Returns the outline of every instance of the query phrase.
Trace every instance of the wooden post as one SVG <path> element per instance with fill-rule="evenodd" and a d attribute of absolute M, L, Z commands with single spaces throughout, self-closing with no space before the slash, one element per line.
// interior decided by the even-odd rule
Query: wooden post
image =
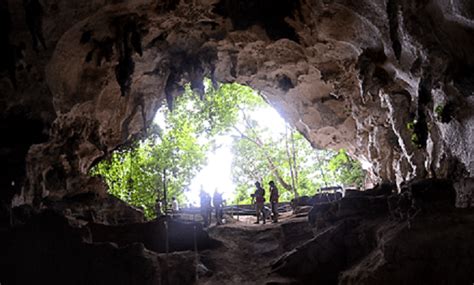
<path fill-rule="evenodd" d="M 163 173 L 162 177 L 163 181 L 163 188 L 164 194 L 163 192 L 164 198 L 164 212 L 166 216 L 168 213 L 167 195 L 166 180 L 166 168 L 163 168 Z"/>
<path fill-rule="evenodd" d="M 193 231 L 194 229 L 193 233 L 194 243 L 195 257 L 196 267 L 195 276 L 196 280 L 199 280 L 198 268 L 199 262 L 199 257 L 197 244 L 196 227 L 194 224 Z"/>
<path fill-rule="evenodd" d="M 168 259 L 169 247 L 169 238 L 168 225 L 168 221 L 166 221 L 164 222 L 165 230 L 165 245 L 166 259 Z"/>

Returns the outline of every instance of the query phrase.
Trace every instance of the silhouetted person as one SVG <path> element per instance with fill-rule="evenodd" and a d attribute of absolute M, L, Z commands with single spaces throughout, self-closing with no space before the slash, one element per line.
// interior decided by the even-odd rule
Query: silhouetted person
<path fill-rule="evenodd" d="M 256 189 L 255 193 L 251 195 L 255 200 L 257 222 L 256 220 L 255 224 L 259 224 L 261 215 L 263 216 L 262 221 L 263 219 L 263 225 L 264 223 L 265 225 L 266 221 L 265 213 L 263 212 L 263 208 L 265 200 L 264 195 L 265 195 L 265 191 L 261 186 L 260 182 L 255 182 Z"/>
<path fill-rule="evenodd" d="M 42 30 L 43 26 L 42 17 L 43 19 L 43 8 L 38 0 L 23 0 L 23 3 L 25 14 L 26 23 L 32 37 L 33 49 L 38 52 L 38 41 L 40 42 L 44 49 L 46 49 L 46 44 L 44 39 Z"/>
<path fill-rule="evenodd" d="M 211 198 L 209 194 L 202 189 L 200 191 L 200 197 L 201 213 L 202 219 L 203 217 L 204 225 L 205 227 L 209 226 L 211 219 Z"/>
<path fill-rule="evenodd" d="M 278 222 L 278 207 L 279 193 L 274 181 L 270 181 L 269 183 L 270 191 L 270 199 L 272 214 L 272 220 L 274 223 Z"/>
<path fill-rule="evenodd" d="M 222 224 L 222 202 L 223 202 L 222 198 L 222 194 L 217 191 L 217 189 L 216 189 L 213 195 L 213 203 L 215 210 L 215 214 L 216 220 L 218 225 Z"/>

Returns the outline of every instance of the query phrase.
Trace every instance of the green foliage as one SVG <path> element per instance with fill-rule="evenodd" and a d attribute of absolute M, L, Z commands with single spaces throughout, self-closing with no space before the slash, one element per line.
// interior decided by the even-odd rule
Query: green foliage
<path fill-rule="evenodd" d="M 314 150 L 305 138 L 293 128 L 288 125 L 286 133 L 274 134 L 251 115 L 267 106 L 263 99 L 251 89 L 237 84 L 226 84 L 213 88 L 211 83 L 207 80 L 205 97 L 202 99 L 187 86 L 183 95 L 176 99 L 173 112 L 163 107 L 158 112 L 165 122 L 159 125 L 154 124 L 148 129 L 149 137 L 133 143 L 114 152 L 108 159 L 99 163 L 91 171 L 91 175 L 101 175 L 108 185 L 110 193 L 135 206 L 143 208 L 148 219 L 153 218 L 155 201 L 164 197 L 164 179 L 166 183 L 168 203 L 172 196 L 176 196 L 179 202 L 183 202 L 184 194 L 192 179 L 205 164 L 207 151 L 215 146 L 213 138 L 224 133 L 233 135 L 233 147 L 234 157 L 232 170 L 237 189 L 234 203 L 251 203 L 250 195 L 254 190 L 254 181 L 261 181 L 266 189 L 269 181 L 274 179 L 280 190 L 281 201 L 290 200 L 297 193 L 301 195 L 314 195 L 318 188 L 335 184 L 361 184 L 363 180 L 363 173 L 359 165 L 342 151 L 337 153 L 325 150 Z"/>
<path fill-rule="evenodd" d="M 452 102 L 448 102 L 444 105 L 438 105 L 435 109 L 436 118 L 440 121 L 444 123 L 449 123 L 451 120 L 455 111 L 454 110 L 454 106 Z"/>
<path fill-rule="evenodd" d="M 280 200 L 285 201 L 291 200 L 296 195 L 314 195 L 317 189 L 328 184 L 354 184 L 361 185 L 363 181 L 363 172 L 359 163 L 347 157 L 346 163 L 338 165 L 336 160 L 332 164 L 334 168 L 328 169 L 328 164 L 332 158 L 336 156 L 334 152 L 326 150 L 314 150 L 306 139 L 291 126 L 287 125 L 287 132 L 279 134 L 273 133 L 252 117 L 251 112 L 266 105 L 261 98 L 252 98 L 252 103 L 248 103 L 240 110 L 242 114 L 242 121 L 237 130 L 233 143 L 234 160 L 232 168 L 234 181 L 237 185 L 237 195 L 234 202 L 239 204 L 251 202 L 249 196 L 254 190 L 254 181 L 260 181 L 265 188 L 271 179 L 277 183 L 280 193 Z"/>
<path fill-rule="evenodd" d="M 234 199 L 233 204 L 247 204 L 247 205 L 252 203 L 252 199 L 250 195 L 254 193 L 255 189 L 252 184 L 238 184 L 236 188 L 236 195 Z"/>
<path fill-rule="evenodd" d="M 420 128 L 419 123 L 416 119 L 411 122 L 407 123 L 407 128 L 410 132 L 410 138 L 413 145 L 419 148 L 422 148 L 423 146 L 422 142 L 419 135 L 418 136 L 417 130 L 421 129 Z"/>
<path fill-rule="evenodd" d="M 206 161 L 206 152 L 213 144 L 212 138 L 218 134 L 226 131 L 238 120 L 238 110 L 235 106 L 241 103 L 240 98 L 241 94 L 247 94 L 253 91 L 249 88 L 235 84 L 220 85 L 215 90 L 208 80 L 205 97 L 200 101 L 198 94 L 191 91 L 190 87 L 186 86 L 184 94 L 176 99 L 173 112 L 163 107 L 158 111 L 165 121 L 164 125 L 151 125 L 149 132 L 151 136 L 143 140 L 136 142 L 130 147 L 119 150 L 113 153 L 109 160 L 102 161 L 91 170 L 91 175 L 101 175 L 109 186 L 109 192 L 132 205 L 143 208 L 148 219 L 153 218 L 155 201 L 164 198 L 164 188 L 163 181 L 165 176 L 168 202 L 172 196 L 176 196 L 181 203 L 184 199 L 184 193 L 191 180 L 203 166 Z"/>
<path fill-rule="evenodd" d="M 444 109 L 444 105 L 438 105 L 437 107 L 436 105 L 435 112 L 436 116 L 441 119 L 443 115 Z"/>
<path fill-rule="evenodd" d="M 411 138 L 412 143 L 416 146 L 418 147 L 422 147 L 421 146 L 420 140 L 417 134 L 416 133 L 412 133 Z"/>
<path fill-rule="evenodd" d="M 261 129 L 258 133 L 267 140 L 262 148 L 251 141 L 240 137 L 234 141 L 233 150 L 235 155 L 233 163 L 233 173 L 234 181 L 237 185 L 237 195 L 233 203 L 240 204 L 250 203 L 249 195 L 254 191 L 253 185 L 255 181 L 261 181 L 265 188 L 270 180 L 274 180 L 280 189 L 280 201 L 288 201 L 294 198 L 294 192 L 290 189 L 283 187 L 277 176 L 267 161 L 268 155 L 278 170 L 278 175 L 290 185 L 291 175 L 289 168 L 289 161 L 283 137 L 273 137 L 266 135 Z M 300 195 L 313 196 L 319 188 L 326 186 L 333 186 L 337 185 L 363 187 L 365 175 L 360 163 L 352 158 L 343 150 L 336 152 L 328 150 L 314 150 L 300 133 L 294 132 L 297 178 L 295 187 Z"/>
<path fill-rule="evenodd" d="M 348 155 L 344 149 L 340 149 L 339 152 L 330 159 L 328 165 L 328 169 L 335 177 L 336 181 L 343 185 L 347 186 L 351 185 L 359 187 L 362 187 L 364 182 L 364 173 L 362 168 L 359 162 L 353 159 Z"/>

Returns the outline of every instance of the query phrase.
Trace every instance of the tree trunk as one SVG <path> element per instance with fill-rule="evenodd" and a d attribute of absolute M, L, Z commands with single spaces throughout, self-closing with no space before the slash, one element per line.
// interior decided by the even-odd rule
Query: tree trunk
<path fill-rule="evenodd" d="M 297 185 L 296 178 L 296 162 L 294 158 L 295 155 L 294 150 L 294 144 L 291 151 L 290 152 L 290 148 L 288 140 L 288 124 L 286 124 L 285 127 L 285 144 L 287 157 L 290 170 L 290 174 L 292 186 L 292 192 L 294 193 L 294 197 L 297 198 L 298 196 L 296 185 Z M 293 131 L 290 130 L 290 139 L 293 144 Z"/>

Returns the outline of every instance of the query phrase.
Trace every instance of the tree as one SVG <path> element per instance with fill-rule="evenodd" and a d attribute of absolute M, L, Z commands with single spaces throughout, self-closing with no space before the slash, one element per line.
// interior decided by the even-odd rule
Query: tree
<path fill-rule="evenodd" d="M 335 180 L 341 184 L 347 186 L 351 186 L 362 187 L 364 182 L 365 175 L 360 163 L 350 157 L 344 149 L 340 149 L 338 153 L 333 156 L 328 162 L 327 169 L 335 176 Z"/>
<path fill-rule="evenodd" d="M 234 137 L 233 149 L 235 156 L 233 163 L 233 172 L 234 180 L 237 185 L 237 201 L 250 203 L 250 196 L 255 180 L 264 183 L 274 179 L 280 186 L 282 200 L 288 200 L 297 195 L 314 194 L 315 190 L 328 181 L 335 181 L 336 176 L 344 181 L 351 181 L 348 173 L 338 169 L 342 167 L 353 166 L 354 161 L 347 162 L 341 158 L 335 159 L 330 169 L 328 164 L 335 152 L 313 150 L 304 137 L 289 125 L 284 126 L 285 132 L 274 134 L 252 116 L 268 107 L 264 100 L 250 88 L 236 84 L 223 84 L 214 88 L 209 80 L 205 84 L 205 93 L 203 97 L 193 91 L 187 85 L 183 95 L 175 99 L 172 111 L 164 107 L 159 109 L 157 116 L 163 118 L 161 123 L 151 125 L 147 131 L 149 136 L 117 150 L 106 160 L 99 163 L 91 171 L 92 175 L 101 175 L 108 185 L 110 193 L 131 204 L 143 208 L 147 218 L 153 218 L 155 201 L 164 198 L 165 192 L 168 199 L 175 195 L 179 201 L 183 203 L 185 190 L 193 178 L 206 162 L 206 151 L 215 146 L 214 137 L 226 133 Z"/>
<path fill-rule="evenodd" d="M 284 132 L 275 134 L 259 122 L 255 113 L 266 106 L 261 98 L 257 97 L 239 107 L 240 115 L 240 123 L 233 127 L 234 132 L 233 149 L 234 154 L 233 167 L 233 173 L 234 181 L 237 185 L 237 194 L 234 203 L 250 203 L 249 195 L 253 192 L 253 185 L 256 180 L 264 184 L 272 179 L 280 185 L 280 192 L 282 200 L 289 200 L 300 195 L 314 195 L 322 186 L 346 185 L 361 184 L 363 180 L 363 172 L 359 163 L 347 156 L 345 152 L 336 152 L 329 150 L 314 150 L 305 137 L 287 123 L 283 126 Z"/>
<path fill-rule="evenodd" d="M 176 196 L 181 203 L 184 199 L 183 194 L 192 179 L 206 162 L 205 156 L 208 149 L 213 146 L 213 137 L 228 130 L 238 120 L 238 110 L 236 106 L 240 103 L 241 97 L 253 92 L 250 88 L 235 84 L 218 85 L 215 89 L 209 81 L 205 81 L 206 91 L 203 99 L 187 85 L 184 94 L 175 100 L 172 111 L 164 107 L 159 109 L 158 116 L 164 118 L 164 123 L 151 125 L 148 131 L 150 136 L 114 152 L 109 159 L 101 162 L 91 170 L 92 175 L 101 175 L 109 186 L 109 193 L 135 206 L 143 208 L 147 218 L 155 217 L 154 208 L 156 198 L 163 199 L 165 194 L 165 186 L 168 200 L 172 196 Z M 167 105 L 163 101 L 163 106 Z"/>
<path fill-rule="evenodd" d="M 234 157 L 233 168 L 234 181 L 237 185 L 237 196 L 235 202 L 240 203 L 248 202 L 248 196 L 251 192 L 248 185 L 252 185 L 256 180 L 265 183 L 274 179 L 281 187 L 281 196 L 283 200 L 287 200 L 312 190 L 317 186 L 316 179 L 309 178 L 316 170 L 314 169 L 316 154 L 306 139 L 292 127 L 287 124 L 283 125 L 284 132 L 277 134 L 273 133 L 267 128 L 263 126 L 252 115 L 256 111 L 266 106 L 261 98 L 259 103 L 255 101 L 239 108 L 241 116 L 241 123 L 234 127 L 235 133 L 233 147 Z"/>

